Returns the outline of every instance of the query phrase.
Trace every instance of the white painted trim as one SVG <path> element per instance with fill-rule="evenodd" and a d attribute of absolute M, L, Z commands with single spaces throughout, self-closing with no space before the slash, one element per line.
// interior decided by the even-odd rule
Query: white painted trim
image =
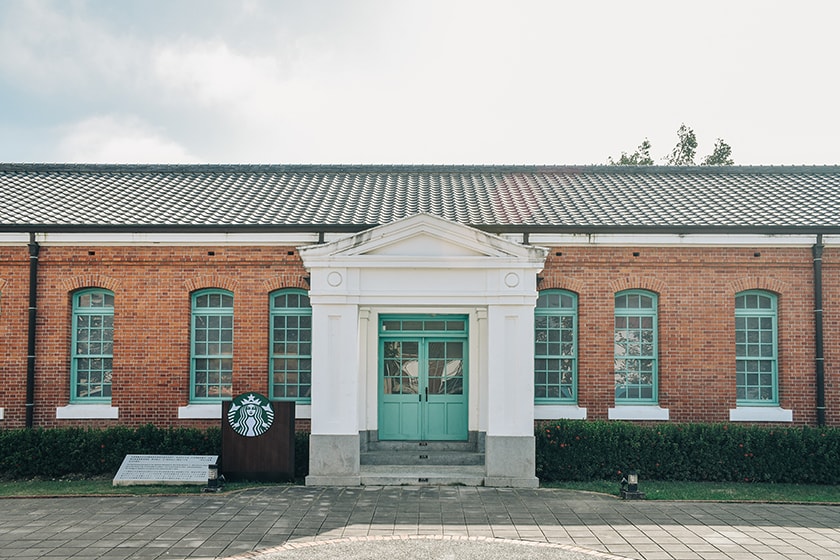
<path fill-rule="evenodd" d="M 98 246 L 145 245 L 179 245 L 186 246 L 209 245 L 225 245 L 244 246 L 267 245 L 295 246 L 305 244 L 317 244 L 319 236 L 317 232 L 283 233 L 183 233 L 98 232 L 76 233 L 50 233 L 36 233 L 36 241 L 42 245 L 65 246 L 85 245 Z M 28 235 L 22 241 L 28 243 Z"/>
<path fill-rule="evenodd" d="M 69 404 L 69 405 L 56 408 L 56 419 L 119 419 L 119 407 L 113 407 L 108 404 Z"/>
<path fill-rule="evenodd" d="M 4 408 L 0 407 L 0 420 L 3 420 L 4 418 Z"/>
<path fill-rule="evenodd" d="M 178 408 L 178 419 L 221 419 L 222 413 L 222 407 L 221 403 L 214 403 L 212 404 L 192 404 Z"/>
<path fill-rule="evenodd" d="M 587 408 L 583 408 L 576 405 L 554 405 L 538 404 L 534 406 L 534 416 L 536 420 L 574 419 L 582 420 L 587 418 Z"/>
<path fill-rule="evenodd" d="M 147 232 L 62 232 L 36 233 L 36 241 L 43 245 L 69 246 L 80 245 L 109 246 L 134 245 L 178 245 L 182 246 L 219 245 L 243 246 L 266 245 L 316 245 L 319 240 L 319 232 L 234 233 L 169 233 Z M 529 244 L 548 246 L 717 246 L 744 247 L 780 246 L 810 247 L 816 242 L 816 235 L 798 234 L 763 235 L 759 234 L 611 234 L 599 233 L 595 234 L 533 233 L 528 236 Z M 29 242 L 29 233 L 0 232 L 0 245 L 23 245 Z M 352 237 L 355 233 L 324 233 L 324 242 L 329 243 Z M 525 240 L 521 233 L 501 233 L 497 236 L 510 242 L 520 244 Z M 840 235 L 825 235 L 822 242 L 827 246 L 840 246 Z"/>
<path fill-rule="evenodd" d="M 539 234 L 529 234 L 529 243 L 545 246 L 590 246 L 594 245 L 609 246 L 714 246 L 748 247 L 781 246 L 811 247 L 816 241 L 816 235 L 793 234 L 789 235 L 731 234 Z M 826 235 L 823 240 L 824 245 L 840 245 L 840 236 Z"/>
<path fill-rule="evenodd" d="M 178 419 L 221 419 L 222 412 L 221 403 L 217 404 L 193 404 L 178 408 Z M 296 419 L 311 419 L 311 404 L 296 404 L 295 409 L 295 415 Z"/>
<path fill-rule="evenodd" d="M 608 418 L 611 420 L 650 420 L 665 421 L 669 420 L 669 409 L 664 409 L 656 405 L 618 405 L 614 408 L 610 408 L 608 412 Z"/>
<path fill-rule="evenodd" d="M 793 422 L 793 417 L 792 410 L 784 409 L 780 407 L 754 406 L 742 406 L 734 409 L 730 409 L 730 421 L 735 422 Z"/>
<path fill-rule="evenodd" d="M 14 245 L 29 244 L 29 238 L 28 234 L 24 233 L 0 233 L 0 245 L 10 244 Z"/>

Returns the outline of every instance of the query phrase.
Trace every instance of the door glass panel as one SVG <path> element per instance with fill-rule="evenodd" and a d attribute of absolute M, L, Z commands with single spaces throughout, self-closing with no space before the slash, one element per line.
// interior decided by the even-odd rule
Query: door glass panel
<path fill-rule="evenodd" d="M 419 373 L 419 343 L 412 341 L 395 341 L 384 343 L 384 394 L 417 394 L 419 389 L 418 377 Z"/>
<path fill-rule="evenodd" d="M 463 342 L 430 342 L 428 346 L 429 388 L 429 394 L 439 394 L 458 395 L 463 393 Z"/>

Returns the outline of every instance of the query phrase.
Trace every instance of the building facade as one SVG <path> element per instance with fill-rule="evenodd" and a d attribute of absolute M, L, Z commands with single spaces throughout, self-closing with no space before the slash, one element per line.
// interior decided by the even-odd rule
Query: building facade
<path fill-rule="evenodd" d="M 482 453 L 480 484 L 507 486 L 534 486 L 534 421 L 566 418 L 670 422 L 756 422 L 789 425 L 840 425 L 840 168 L 695 168 L 541 167 L 95 166 L 5 165 L 0 174 L 0 428 L 127 425 L 204 426 L 219 424 L 222 401 L 249 390 L 295 402 L 299 428 L 311 430 L 309 484 L 365 484 L 365 452 L 380 443 L 468 442 Z"/>

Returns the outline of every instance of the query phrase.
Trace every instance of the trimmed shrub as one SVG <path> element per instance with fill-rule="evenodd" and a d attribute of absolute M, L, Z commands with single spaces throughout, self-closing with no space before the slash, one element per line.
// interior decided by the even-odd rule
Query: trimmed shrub
<path fill-rule="evenodd" d="M 727 424 L 668 424 L 640 425 L 626 422 L 578 421 L 541 422 L 536 429 L 536 474 L 542 481 L 619 480 L 625 470 L 637 470 L 643 478 L 654 480 L 695 481 L 722 481 L 835 484 L 838 478 L 833 469 L 840 459 L 840 428 L 773 427 Z"/>
<path fill-rule="evenodd" d="M 152 425 L 146 425 L 137 428 L 115 427 L 105 429 L 83 428 L 68 428 L 0 430 L 0 479 L 57 478 L 68 476 L 90 477 L 115 474 L 127 454 L 221 455 L 221 430 L 215 427 L 204 430 L 189 428 L 159 428 Z M 295 478 L 301 481 L 308 473 L 309 445 L 309 434 L 298 432 L 295 437 Z"/>
<path fill-rule="evenodd" d="M 295 435 L 295 477 L 298 481 L 302 482 L 309 472 L 309 432 L 297 432 Z"/>
<path fill-rule="evenodd" d="M 0 478 L 27 478 L 36 477 L 55 478 L 69 475 L 82 476 L 98 476 L 106 474 L 115 474 L 127 454 L 171 454 L 218 455 L 221 445 L 221 431 L 217 428 L 203 430 L 187 428 L 160 428 L 149 425 L 137 428 L 117 427 L 103 429 L 81 428 L 25 429 L 0 430 Z"/>

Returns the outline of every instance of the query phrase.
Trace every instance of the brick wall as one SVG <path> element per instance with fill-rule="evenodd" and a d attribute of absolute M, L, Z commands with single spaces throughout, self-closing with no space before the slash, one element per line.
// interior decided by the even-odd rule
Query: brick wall
<path fill-rule="evenodd" d="M 43 246 L 40 254 L 35 425 L 42 426 L 83 424 L 104 425 L 117 422 L 56 420 L 55 408 L 69 403 L 71 293 L 77 289 L 96 286 L 111 289 L 115 293 L 113 383 L 112 406 L 119 407 L 119 423 L 136 426 L 152 422 L 161 425 L 211 425 L 219 421 L 178 420 L 177 408 L 189 404 L 190 336 L 190 292 L 204 288 L 224 288 L 234 293 L 234 395 L 251 389 L 268 394 L 268 292 L 283 287 L 306 287 L 301 261 L 293 247 L 71 247 Z M 6 248 L 0 277 L 8 281 L 2 296 L 11 309 L 0 318 L 0 330 L 6 334 L 0 372 L 0 406 L 6 407 L 4 427 L 22 426 L 24 417 L 26 353 L 26 326 L 28 255 L 25 248 L 14 250 L 14 265 Z"/>
<path fill-rule="evenodd" d="M 779 378 L 781 407 L 794 410 L 794 424 L 815 423 L 813 262 L 810 248 L 604 248 L 552 247 L 539 289 L 564 288 L 579 293 L 579 405 L 587 408 L 589 418 L 607 418 L 607 409 L 613 405 L 613 293 L 626 289 L 647 289 L 659 295 L 659 404 L 669 409 L 671 421 L 728 422 L 730 408 L 735 408 L 734 297 L 737 292 L 750 289 L 770 290 L 779 296 Z M 838 342 L 840 334 L 836 311 L 840 310 L 838 274 L 838 250 L 826 250 L 824 268 L 826 356 L 827 402 L 837 402 Z M 830 409 L 826 419 L 833 424 L 840 423 L 838 412 Z"/>
<path fill-rule="evenodd" d="M 25 245 L 21 247 L 0 247 L 0 407 L 4 407 L 4 420 L 0 422 L 0 426 L 13 427 L 25 425 L 25 407 L 27 356 L 29 261 L 28 249 Z"/>
<path fill-rule="evenodd" d="M 729 408 L 735 408 L 734 343 L 734 293 L 747 289 L 765 289 L 778 293 L 781 406 L 794 410 L 794 424 L 815 423 L 813 272 L 810 248 L 745 248 L 553 247 L 549 255 L 539 289 L 564 288 L 579 293 L 579 405 L 587 408 L 589 418 L 606 418 L 613 401 L 613 294 L 622 289 L 643 288 L 659 294 L 659 401 L 674 421 L 728 421 Z M 204 288 L 223 288 L 234 292 L 234 395 L 250 389 L 268 393 L 268 293 L 281 287 L 306 287 L 301 260 L 292 247 L 68 247 L 42 246 L 40 260 L 35 425 L 109 425 L 118 421 L 56 421 L 55 408 L 68 404 L 71 292 L 83 287 L 103 287 L 115 292 L 115 350 L 112 405 L 120 408 L 119 423 L 136 426 L 151 422 L 161 425 L 206 426 L 219 421 L 177 420 L 177 408 L 189 403 L 190 292 Z M 26 340 L 28 312 L 28 248 L 0 246 L 0 406 L 6 410 L 1 427 L 22 427 L 25 415 Z M 840 426 L 840 413 L 834 405 L 840 397 L 840 249 L 827 249 L 824 255 L 824 287 L 827 421 Z"/>

